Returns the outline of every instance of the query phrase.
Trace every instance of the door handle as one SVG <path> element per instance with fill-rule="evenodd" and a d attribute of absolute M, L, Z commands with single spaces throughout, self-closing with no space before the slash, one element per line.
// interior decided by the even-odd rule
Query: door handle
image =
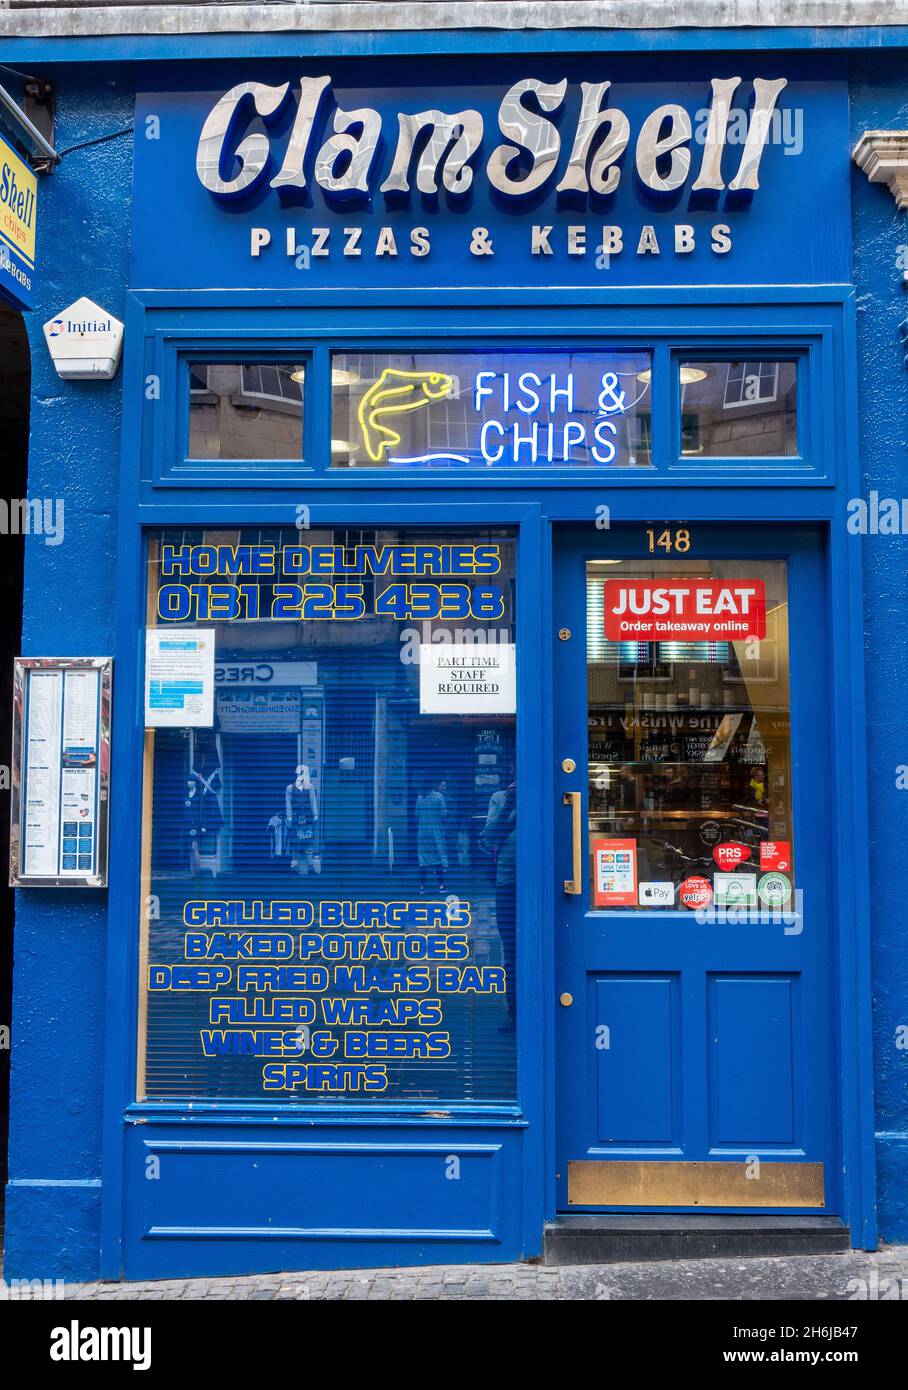
<path fill-rule="evenodd" d="M 572 895 L 580 895 L 582 891 L 582 834 L 581 811 L 581 795 L 579 791 L 563 793 L 563 803 L 571 808 L 572 862 L 572 878 L 564 880 L 564 893 Z"/>

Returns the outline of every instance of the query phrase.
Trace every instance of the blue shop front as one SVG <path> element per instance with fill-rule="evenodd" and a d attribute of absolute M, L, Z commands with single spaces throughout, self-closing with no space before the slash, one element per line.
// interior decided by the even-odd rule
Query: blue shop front
<path fill-rule="evenodd" d="M 529 52 L 358 56 L 341 43 L 325 54 L 147 64 L 137 70 L 118 503 L 100 1223 L 104 1278 L 538 1258 L 548 1237 L 641 1216 L 757 1228 L 767 1218 L 863 1247 L 875 1244 L 860 552 L 840 521 L 858 480 L 847 71 L 834 53 Z M 20 1189 L 9 1208 L 14 1247 L 29 1201 Z"/>

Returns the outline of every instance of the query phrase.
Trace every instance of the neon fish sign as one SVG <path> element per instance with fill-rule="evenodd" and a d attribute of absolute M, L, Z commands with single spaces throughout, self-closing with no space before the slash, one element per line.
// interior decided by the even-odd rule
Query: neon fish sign
<path fill-rule="evenodd" d="M 446 373 L 435 371 L 408 371 L 386 368 L 361 398 L 357 413 L 364 446 L 368 457 L 372 463 L 381 463 L 390 450 L 401 443 L 401 436 L 392 423 L 393 418 L 412 413 L 450 394 L 454 387 L 454 379 Z"/>
<path fill-rule="evenodd" d="M 433 463 L 495 465 L 528 465 L 582 462 L 608 466 L 617 460 L 621 434 L 630 454 L 633 412 L 649 391 L 649 372 L 639 370 L 649 358 L 619 359 L 615 369 L 603 365 L 614 358 L 589 359 L 582 367 L 557 366 L 545 371 L 537 360 L 536 367 L 487 367 L 490 357 L 479 355 L 481 365 L 462 378 L 438 367 L 427 357 L 411 357 L 409 368 L 386 365 L 355 401 L 355 414 L 365 455 L 371 464 L 412 465 Z M 404 435 L 417 452 L 401 446 Z M 450 367 L 462 366 L 465 358 L 454 358 Z"/>

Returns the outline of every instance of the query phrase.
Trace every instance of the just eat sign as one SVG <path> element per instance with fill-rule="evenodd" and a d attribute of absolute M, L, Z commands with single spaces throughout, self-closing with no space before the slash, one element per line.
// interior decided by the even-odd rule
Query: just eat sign
<path fill-rule="evenodd" d="M 615 578 L 604 581 L 605 636 L 608 640 L 667 641 L 726 641 L 765 637 L 766 625 L 765 582 L 759 579 L 712 580 L 697 578 L 683 578 L 663 580 Z"/>

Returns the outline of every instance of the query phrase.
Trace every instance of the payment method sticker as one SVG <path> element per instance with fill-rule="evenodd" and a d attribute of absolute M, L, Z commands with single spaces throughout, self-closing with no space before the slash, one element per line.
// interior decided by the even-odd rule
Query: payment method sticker
<path fill-rule="evenodd" d="M 593 840 L 594 872 L 594 906 L 637 906 L 637 840 L 609 837 Z"/>
<path fill-rule="evenodd" d="M 675 900 L 675 888 L 672 881 L 653 881 L 651 882 L 641 882 L 639 886 L 639 905 L 650 907 L 673 907 Z"/>

